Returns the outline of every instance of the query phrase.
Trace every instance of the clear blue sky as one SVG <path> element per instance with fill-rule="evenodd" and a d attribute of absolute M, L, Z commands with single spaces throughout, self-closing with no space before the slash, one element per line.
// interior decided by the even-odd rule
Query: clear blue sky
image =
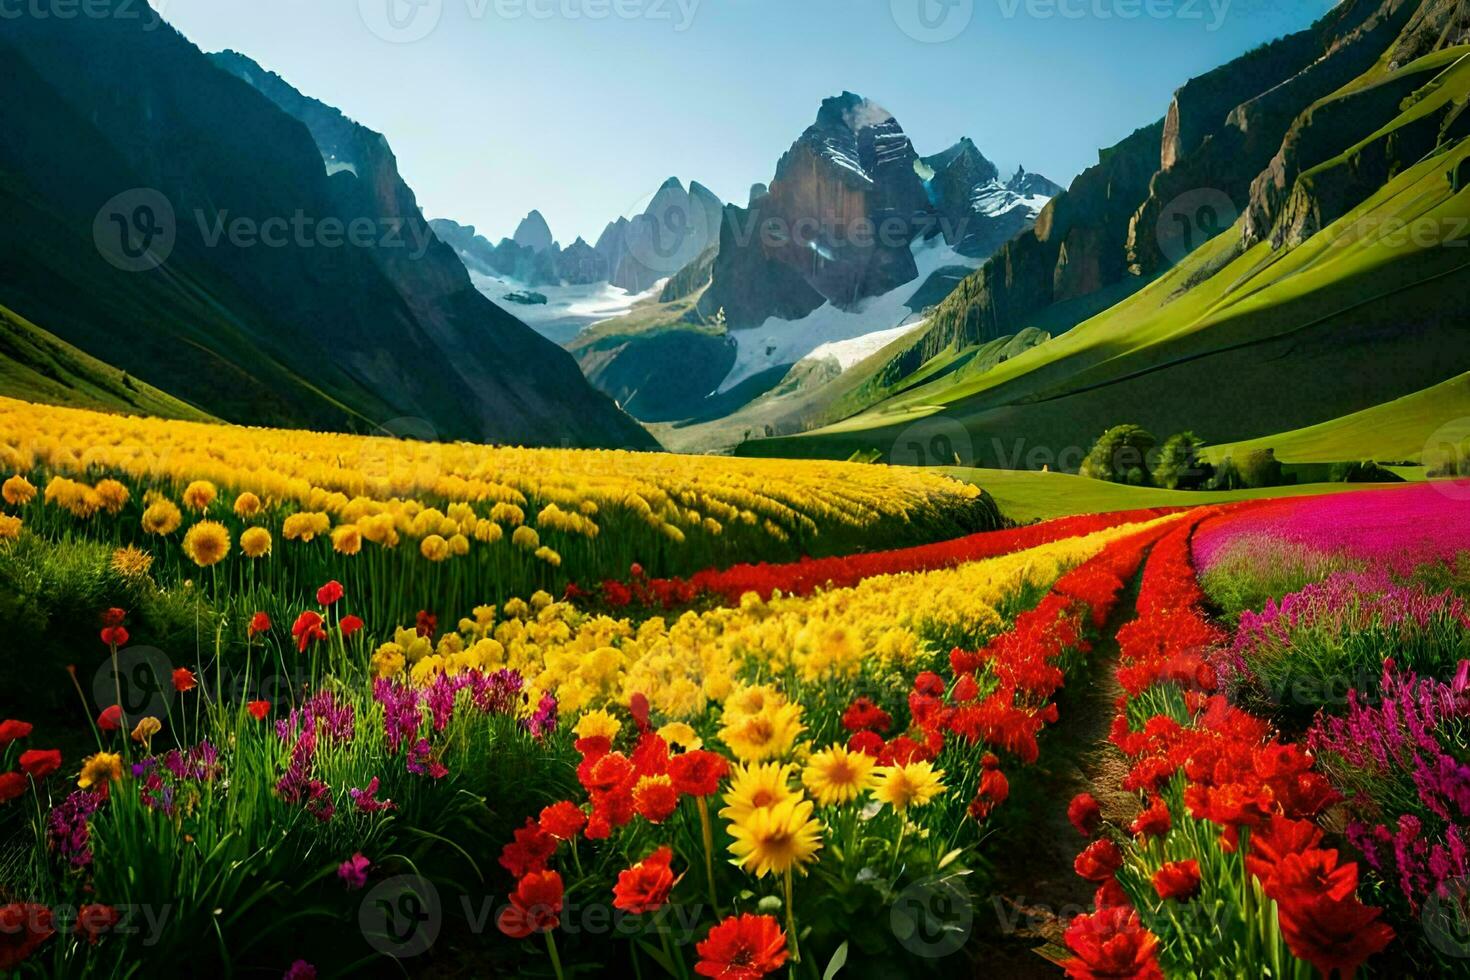
<path fill-rule="evenodd" d="M 751 183 L 769 180 L 778 157 L 813 119 L 821 98 L 850 89 L 883 104 L 896 116 L 922 154 L 934 153 L 966 135 L 1005 170 L 1023 164 L 1064 184 L 1096 160 L 1096 151 L 1161 116 L 1179 84 L 1269 39 L 1306 26 L 1331 7 L 1330 0 L 153 0 L 170 22 L 204 50 L 238 49 L 305 91 L 386 135 L 426 214 L 473 224 L 494 240 L 509 234 L 528 209 L 539 207 L 563 244 L 580 234 L 593 239 L 609 219 L 630 211 L 670 175 L 701 181 L 723 199 L 744 202 Z M 923 43 L 900 28 L 902 19 L 914 33 L 931 37 L 964 28 L 950 40 Z M 394 22 L 407 36 L 434 27 L 420 40 L 391 43 Z M 401 17 L 385 20 L 390 2 Z"/>

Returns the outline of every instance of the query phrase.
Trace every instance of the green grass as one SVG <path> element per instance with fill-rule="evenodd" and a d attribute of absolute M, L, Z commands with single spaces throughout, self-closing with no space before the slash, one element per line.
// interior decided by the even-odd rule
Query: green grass
<path fill-rule="evenodd" d="M 87 354 L 37 326 L 5 307 L 0 305 L 0 394 L 35 402 L 89 409 L 201 421 L 214 421 L 210 415 Z"/>
<path fill-rule="evenodd" d="M 1181 491 L 1125 486 L 1064 473 L 953 467 L 946 467 L 941 470 L 954 478 L 982 487 L 995 499 L 1005 517 L 1020 523 L 1088 513 L 1102 513 L 1151 507 L 1193 506 L 1259 499 L 1326 494 L 1374 488 L 1383 484 L 1317 483 L 1234 491 Z"/>

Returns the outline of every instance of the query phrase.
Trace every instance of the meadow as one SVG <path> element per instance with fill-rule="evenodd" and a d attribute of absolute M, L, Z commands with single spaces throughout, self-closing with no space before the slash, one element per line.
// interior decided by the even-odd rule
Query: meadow
<path fill-rule="evenodd" d="M 1078 978 L 1397 975 L 1455 970 L 1468 950 L 1452 942 L 1468 856 L 1464 717 L 1470 710 L 1470 484 L 1442 481 L 1260 500 L 1185 494 L 1071 502 L 1078 513 L 1019 523 L 1067 507 L 1065 492 L 1028 510 L 940 472 L 880 466 L 445 445 L 128 418 L 0 401 L 0 623 L 15 652 L 0 669 L 0 969 L 26 976 L 281 976 L 410 975 L 810 977 L 985 974 L 1016 944 L 995 911 L 1054 878 L 1081 901 L 1041 915 L 1030 972 Z M 1091 747 L 1082 791 L 1060 793 L 1059 762 L 1090 712 L 1109 719 Z M 1055 833 L 1061 866 L 1040 846 L 1018 863 L 1015 842 Z"/>

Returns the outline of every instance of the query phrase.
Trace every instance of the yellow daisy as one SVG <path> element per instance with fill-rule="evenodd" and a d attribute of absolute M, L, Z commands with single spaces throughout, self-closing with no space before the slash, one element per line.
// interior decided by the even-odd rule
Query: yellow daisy
<path fill-rule="evenodd" d="M 726 806 L 718 812 L 722 818 L 737 822 L 745 821 L 754 810 L 768 808 L 800 796 L 789 786 L 789 779 L 794 767 L 789 764 L 773 763 L 749 766 L 737 765 L 732 770 L 728 788 L 723 796 Z"/>
<path fill-rule="evenodd" d="M 734 824 L 728 829 L 733 839 L 729 849 L 743 868 L 759 877 L 769 874 L 784 874 L 794 869 L 805 873 L 803 865 L 816 860 L 816 852 L 822 848 L 823 824 L 812 817 L 813 802 L 793 797 L 772 807 L 756 809 L 744 820 Z"/>
<path fill-rule="evenodd" d="M 839 805 L 852 802 L 873 786 L 875 761 L 872 757 L 863 753 L 851 752 L 841 745 L 833 745 L 828 749 L 813 754 L 802 774 L 802 782 L 821 806 Z"/>
<path fill-rule="evenodd" d="M 902 766 L 891 766 L 879 767 L 877 771 L 878 782 L 874 792 L 874 797 L 901 813 L 909 808 L 925 805 L 945 789 L 942 779 L 944 774 L 942 770 L 935 770 L 929 761 L 915 761 Z"/>

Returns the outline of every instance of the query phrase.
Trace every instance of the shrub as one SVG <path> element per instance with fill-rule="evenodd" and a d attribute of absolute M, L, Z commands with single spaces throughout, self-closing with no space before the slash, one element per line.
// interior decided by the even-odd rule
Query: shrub
<path fill-rule="evenodd" d="M 1221 462 L 1209 484 L 1210 489 L 1221 490 L 1255 489 L 1282 485 L 1285 481 L 1281 464 L 1275 457 L 1274 450 L 1269 448 L 1250 452 L 1239 458 L 1228 457 Z"/>
<path fill-rule="evenodd" d="M 1153 482 L 1157 486 L 1169 489 L 1193 490 L 1202 488 L 1214 474 L 1213 466 L 1199 458 L 1199 452 L 1205 442 L 1190 430 L 1172 435 L 1162 446 L 1152 472 Z"/>
<path fill-rule="evenodd" d="M 1384 483 L 1403 482 L 1401 477 L 1372 460 L 1334 463 L 1329 477 L 1332 482 L 1359 483 Z"/>
<path fill-rule="evenodd" d="M 1082 476 L 1105 481 L 1142 486 L 1149 485 L 1149 457 L 1157 444 L 1157 438 L 1141 426 L 1125 423 L 1109 429 L 1097 441 L 1082 464 L 1080 471 Z"/>

